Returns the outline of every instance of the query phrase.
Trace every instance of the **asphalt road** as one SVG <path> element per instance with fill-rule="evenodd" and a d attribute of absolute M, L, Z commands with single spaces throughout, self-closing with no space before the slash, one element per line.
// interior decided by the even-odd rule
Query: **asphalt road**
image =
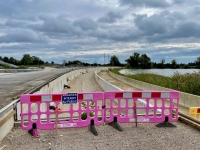
<path fill-rule="evenodd" d="M 0 78 L 0 109 L 7 105 L 8 104 L 13 100 L 13 97 L 15 97 L 22 94 L 22 93 L 39 85 L 40 84 L 44 83 L 50 79 L 57 75 L 66 73 L 71 71 L 71 68 L 67 68 L 63 69 L 46 70 L 42 71 L 30 72 L 18 73 L 1 75 Z"/>

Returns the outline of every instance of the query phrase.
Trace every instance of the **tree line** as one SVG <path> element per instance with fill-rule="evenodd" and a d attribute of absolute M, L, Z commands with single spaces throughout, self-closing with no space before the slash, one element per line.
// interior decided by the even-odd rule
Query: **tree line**
<path fill-rule="evenodd" d="M 39 65 L 48 64 L 48 62 L 45 62 L 38 57 L 34 56 L 30 56 L 30 54 L 24 54 L 22 58 L 20 59 L 22 60 L 18 60 L 12 57 L 10 57 L 10 58 L 6 56 L 5 57 L 1 57 L 0 55 L 0 60 L 4 61 L 4 62 L 20 66 L 21 65 Z M 54 63 L 52 60 L 51 64 L 55 64 Z"/>
<path fill-rule="evenodd" d="M 154 68 L 194 68 L 200 68 L 200 56 L 196 58 L 196 60 L 187 64 L 182 64 L 184 63 L 178 64 L 177 62 L 174 58 L 171 62 L 172 63 L 165 63 L 165 59 L 163 59 L 159 62 L 158 63 L 154 62 L 151 62 L 151 58 L 149 57 L 145 54 L 139 54 L 138 52 L 134 52 L 129 58 L 125 60 L 126 63 L 124 64 L 120 63 L 120 62 L 117 56 L 113 55 L 110 59 L 110 62 L 107 64 L 101 65 L 103 64 L 98 64 L 95 62 L 92 64 L 82 62 L 78 60 L 71 61 L 65 62 L 64 60 L 64 65 L 67 66 L 73 65 L 92 66 L 122 66 L 128 68 L 134 68 L 139 69 L 139 68 L 143 69 Z M 49 64 L 48 62 L 45 62 L 38 57 L 34 56 L 30 56 L 29 54 L 24 54 L 20 61 L 12 57 L 9 58 L 5 56 L 6 57 L 1 57 L 0 55 L 0 60 L 4 61 L 4 62 L 20 66 L 21 65 L 40 65 Z M 54 64 L 53 60 L 51 63 L 52 64 Z"/>
<path fill-rule="evenodd" d="M 186 64 L 180 63 L 179 65 L 175 59 L 172 60 L 171 63 L 165 63 L 165 59 L 162 59 L 159 63 L 153 62 L 151 62 L 151 58 L 149 57 L 145 54 L 139 54 L 138 52 L 134 52 L 129 58 L 125 60 L 126 64 L 121 64 L 117 56 L 112 56 L 110 60 L 110 65 L 115 66 L 125 66 L 127 68 L 145 69 L 154 68 L 160 68 L 158 69 L 167 68 L 174 68 L 172 69 L 179 68 L 186 68 L 184 69 L 191 68 L 200 68 L 200 56 L 196 58 L 197 59 L 193 62 Z"/>

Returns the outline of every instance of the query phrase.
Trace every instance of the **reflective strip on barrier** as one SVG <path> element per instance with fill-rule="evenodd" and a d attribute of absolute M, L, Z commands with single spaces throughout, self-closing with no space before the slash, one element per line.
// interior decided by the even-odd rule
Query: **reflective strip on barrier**
<path fill-rule="evenodd" d="M 167 116 L 170 122 L 174 122 L 178 120 L 178 112 L 179 96 L 179 92 L 173 91 L 116 91 L 110 92 L 105 92 L 104 96 L 106 104 L 109 103 L 110 105 L 108 106 L 106 105 L 105 112 L 105 117 L 106 115 L 105 121 L 108 122 L 113 122 L 115 116 L 116 118 L 117 116 L 117 121 L 120 122 L 126 123 L 131 122 L 135 122 L 137 116 L 137 122 L 156 123 L 162 122 L 166 120 L 165 119 Z M 136 106 L 136 108 L 134 108 L 134 103 L 135 103 L 142 100 L 145 104 L 146 102 L 146 105 L 140 106 Z M 135 116 L 135 110 L 139 115 Z M 161 104 L 158 103 L 160 102 Z"/>
<path fill-rule="evenodd" d="M 115 97 L 118 98 L 170 98 L 170 92 L 144 92 L 138 91 L 140 92 L 122 92 L 116 93 Z"/>
<path fill-rule="evenodd" d="M 33 129 L 32 126 L 35 122 L 37 125 L 37 129 L 48 130 L 55 129 L 56 121 L 55 122 L 56 114 L 56 110 L 50 110 L 49 106 L 55 106 L 55 108 L 60 108 L 63 110 L 58 110 L 58 114 L 59 118 L 57 124 L 58 128 L 82 127 L 90 125 L 92 119 L 94 120 L 94 124 L 99 125 L 104 123 L 104 118 L 103 120 L 104 112 L 102 106 L 104 98 L 104 93 L 100 92 L 82 92 L 78 93 L 71 93 L 49 94 L 27 94 L 21 95 L 20 99 L 21 111 L 21 125 L 22 129 L 27 130 Z M 83 119 L 82 120 L 82 116 L 86 116 L 87 113 L 87 118 Z M 93 103 L 93 106 L 90 105 Z"/>
<path fill-rule="evenodd" d="M 62 95 L 60 94 L 58 95 L 29 95 L 30 97 L 30 102 L 34 103 L 37 102 L 48 102 L 57 101 L 61 101 L 62 97 Z M 92 100 L 93 98 L 93 94 L 87 93 L 85 94 L 78 94 L 78 100 L 84 100 L 82 99 L 88 100 Z"/>

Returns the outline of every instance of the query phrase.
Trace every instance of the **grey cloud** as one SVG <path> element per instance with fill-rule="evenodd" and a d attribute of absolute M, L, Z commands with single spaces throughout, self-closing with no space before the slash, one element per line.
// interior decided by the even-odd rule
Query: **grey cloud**
<path fill-rule="evenodd" d="M 147 40 L 150 42 L 156 42 L 173 43 L 182 43 L 183 41 L 189 43 L 198 42 L 200 37 L 200 23 L 195 22 L 191 22 L 187 21 L 189 22 L 184 22 L 177 25 L 176 26 L 176 27 L 165 34 L 161 35 L 156 35 L 147 37 Z"/>
<path fill-rule="evenodd" d="M 27 23 L 22 21 L 18 21 L 10 19 L 6 21 L 5 26 L 16 27 L 21 27 L 19 28 L 26 27 Z"/>
<path fill-rule="evenodd" d="M 191 16 L 196 16 L 200 15 L 200 6 L 196 6 L 194 7 L 187 12 L 188 15 Z"/>
<path fill-rule="evenodd" d="M 184 5 L 191 6 L 189 5 L 194 6 L 200 4 L 200 1 L 198 0 L 194 0 L 190 1 L 186 0 L 173 0 L 172 3 L 176 5 Z"/>
<path fill-rule="evenodd" d="M 66 13 L 66 12 L 73 15 L 73 17 L 83 17 L 94 16 L 100 12 L 98 11 L 109 11 L 109 7 L 108 7 L 104 5 L 100 2 L 84 0 L 78 0 L 74 1 L 68 0 L 46 0 L 48 1 L 42 0 L 44 1 L 38 0 L 27 1 L 25 0 L 1 0 L 0 5 L 0 13 L 1 15 L 11 17 L 17 19 L 15 18 L 25 17 L 27 18 L 33 15 L 48 14 L 57 14 Z"/>
<path fill-rule="evenodd" d="M 199 23 L 195 22 L 185 22 L 183 23 L 176 27 L 178 28 L 173 32 L 172 37 L 175 38 L 183 38 L 196 37 L 200 38 L 200 23 L 198 22 Z"/>
<path fill-rule="evenodd" d="M 173 0 L 173 3 L 176 4 L 182 4 L 188 1 L 186 0 Z"/>
<path fill-rule="evenodd" d="M 149 42 L 173 42 L 175 38 L 176 39 L 185 38 L 189 38 L 193 37 L 196 38 L 200 38 L 200 23 L 196 20 L 192 21 L 192 19 L 184 13 L 164 11 L 157 14 L 151 15 L 153 16 L 141 15 L 136 15 L 135 13 L 134 18 L 135 16 L 134 22 L 136 26 L 140 31 L 144 33 L 145 37 L 143 38 L 145 39 Z"/>
<path fill-rule="evenodd" d="M 170 2 L 169 4 L 167 0 L 120 0 L 120 4 L 123 5 L 130 5 L 134 7 L 145 7 L 160 8 L 165 8 L 170 6 Z"/>
<path fill-rule="evenodd" d="M 136 18 L 134 20 L 135 25 L 143 32 L 147 35 L 162 34 L 166 33 L 168 31 L 168 27 L 169 27 L 166 19 L 162 17 L 161 17 L 158 15 L 154 15 L 149 17 L 146 15 L 136 15 Z"/>
<path fill-rule="evenodd" d="M 130 27 L 128 28 L 121 29 L 119 30 L 120 29 L 115 29 L 111 30 L 108 38 L 111 40 L 118 41 L 128 42 L 131 41 L 138 41 L 140 39 L 141 42 L 141 37 L 144 35 L 139 31 L 138 31 L 132 27 Z"/>
<path fill-rule="evenodd" d="M 155 49 L 159 52 L 162 48 L 156 49 L 156 44 L 164 43 L 166 47 L 172 43 L 179 44 L 181 50 L 185 48 L 179 43 L 186 43 L 199 42 L 200 24 L 200 6 L 198 0 L 189 1 L 185 0 L 162 0 L 120 0 L 116 1 L 98 0 L 80 0 L 76 1 L 66 0 L 51 0 L 47 1 L 35 0 L 1 0 L 0 5 L 0 48 L 1 54 L 8 54 L 9 58 L 14 53 L 20 53 L 19 56 L 25 53 L 29 53 L 38 56 L 43 56 L 44 60 L 58 61 L 65 58 L 73 60 L 79 58 L 83 60 L 88 59 L 88 63 L 98 59 L 96 56 L 101 56 L 100 52 L 104 53 L 103 51 L 116 53 L 120 49 L 119 59 L 122 58 L 123 49 L 149 53 Z M 123 7 L 117 7 L 119 1 Z M 149 43 L 153 45 L 150 49 L 149 47 Z M 168 51 L 167 47 L 162 49 Z M 123 53 L 129 53 L 129 50 Z M 119 47 L 119 42 L 122 45 Z M 143 8 L 145 7 L 150 8 L 150 9 Z M 143 13 L 149 13 L 146 15 Z M 134 12 L 135 14 L 131 16 Z"/>
<path fill-rule="evenodd" d="M 10 43 L 17 42 L 22 43 L 20 42 L 27 43 L 31 42 L 35 43 L 39 43 L 46 42 L 48 41 L 48 38 L 39 34 L 36 33 L 30 30 L 22 30 L 12 33 L 6 35 L 0 36 L 0 42 L 5 43 Z"/>
<path fill-rule="evenodd" d="M 94 30 L 98 28 L 98 24 L 93 20 L 89 18 L 84 18 L 80 20 L 75 20 L 73 24 L 74 26 L 78 26 L 79 27 L 83 30 Z"/>
<path fill-rule="evenodd" d="M 58 33 L 65 34 L 69 36 L 74 36 L 75 33 L 78 34 L 78 29 L 74 28 L 72 24 L 72 20 L 71 22 L 67 17 L 59 16 L 55 17 L 51 16 L 39 16 L 40 21 L 42 21 L 42 23 L 40 23 L 29 25 L 27 27 L 32 29 L 35 30 L 48 33 L 48 34 L 53 33 Z"/>
<path fill-rule="evenodd" d="M 70 19 L 68 15 L 60 15 L 55 17 L 43 15 L 38 17 L 39 18 L 41 23 L 40 23 L 29 25 L 27 27 L 36 31 L 43 32 L 48 36 L 54 39 L 56 39 L 59 35 L 59 39 L 67 40 L 68 37 L 83 37 L 90 36 L 91 34 L 91 32 L 97 32 L 94 30 L 97 30 L 99 26 L 98 25 L 93 19 L 87 18 L 78 19 L 74 21 Z"/>
<path fill-rule="evenodd" d="M 109 12 L 104 16 L 99 18 L 98 21 L 99 22 L 110 23 L 114 23 L 118 21 L 116 20 L 119 20 L 123 18 L 123 15 L 119 13 L 113 12 Z"/>

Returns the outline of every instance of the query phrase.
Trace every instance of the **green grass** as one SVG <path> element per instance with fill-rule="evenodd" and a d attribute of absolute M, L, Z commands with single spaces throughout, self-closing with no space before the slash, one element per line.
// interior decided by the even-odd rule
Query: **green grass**
<path fill-rule="evenodd" d="M 140 73 L 133 75 L 128 74 L 126 75 L 119 73 L 120 69 L 110 69 L 113 73 L 137 80 L 148 83 L 164 87 L 188 93 L 200 96 L 200 71 L 198 72 L 183 74 L 184 75 L 177 73 L 179 72 L 174 73 L 171 77 L 167 77 L 160 75 L 152 73 Z"/>

